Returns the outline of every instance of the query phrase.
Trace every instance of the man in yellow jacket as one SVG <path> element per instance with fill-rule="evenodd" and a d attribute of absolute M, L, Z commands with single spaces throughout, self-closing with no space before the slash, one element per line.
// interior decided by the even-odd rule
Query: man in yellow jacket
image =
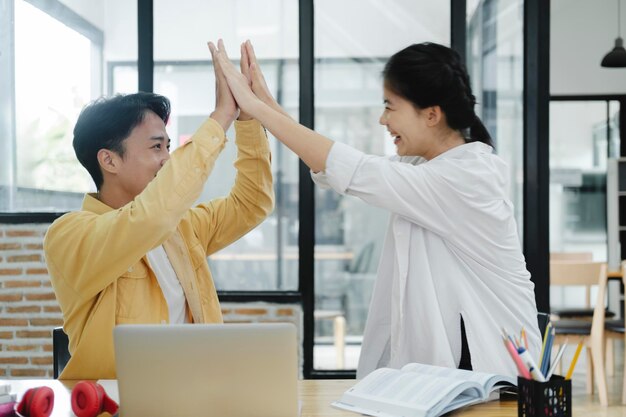
<path fill-rule="evenodd" d="M 126 323 L 222 323 L 222 314 L 206 257 L 234 242 L 261 222 L 273 210 L 273 192 L 268 139 L 260 123 L 239 111 L 220 70 L 216 64 L 216 108 L 188 142 L 169 155 L 169 139 L 165 128 L 170 112 L 169 99 L 155 94 L 140 93 L 97 100 L 82 111 L 74 130 L 74 149 L 79 160 L 95 181 L 98 193 L 85 195 L 82 210 L 64 215 L 50 226 L 44 242 L 44 249 L 52 283 L 64 317 L 64 329 L 69 337 L 71 358 L 60 376 L 61 379 L 99 379 L 116 377 L 112 332 L 115 325 Z M 226 142 L 225 132 L 239 113 L 235 126 L 238 154 L 235 163 L 237 174 L 234 186 L 228 196 L 192 207 Z"/>

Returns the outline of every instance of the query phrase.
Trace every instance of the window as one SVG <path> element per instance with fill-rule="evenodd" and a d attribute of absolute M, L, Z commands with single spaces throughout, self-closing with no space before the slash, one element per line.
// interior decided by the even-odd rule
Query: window
<path fill-rule="evenodd" d="M 58 212 L 79 209 L 85 192 L 94 191 L 95 187 L 91 178 L 76 159 L 72 146 L 73 128 L 81 109 L 88 103 L 104 93 L 103 63 L 116 47 L 125 43 L 119 39 L 128 31 L 133 32 L 132 24 L 126 21 L 133 8 L 132 3 L 110 2 L 103 4 L 93 1 L 80 3 L 73 9 L 56 0 L 44 2 L 32 1 L 2 0 L 4 10 L 11 11 L 1 17 L 3 28 L 9 28 L 0 39 L 0 48 L 7 53 L 0 76 L 3 94 L 3 105 L 12 110 L 0 120 L 0 130 L 5 138 L 0 145 L 3 151 L 3 163 L 0 169 L 0 212 Z M 125 19 L 114 19 L 121 15 Z M 104 50 L 105 38 L 108 46 Z"/>
<path fill-rule="evenodd" d="M 331 139 L 348 144 L 367 153 L 381 155 L 394 155 L 395 149 L 392 139 L 378 121 L 383 108 L 382 69 L 389 56 L 405 47 L 418 42 L 431 41 L 450 45 L 450 4 L 446 2 L 407 1 L 375 2 L 319 0 L 315 2 L 315 130 Z M 372 207 L 355 198 L 342 196 L 331 190 L 315 189 L 315 332 L 314 369 L 356 369 L 364 327 L 387 223 L 388 212 Z M 337 319 L 346 321 L 345 350 L 335 331 L 339 325 Z"/>
<path fill-rule="evenodd" d="M 550 102 L 550 249 L 554 252 L 593 252 L 595 261 L 607 261 L 607 233 L 606 202 L 607 158 L 619 157 L 619 126 L 618 121 L 619 101 L 607 100 L 554 101 Z"/>
<path fill-rule="evenodd" d="M 232 59 L 238 62 L 240 44 L 250 37 L 254 41 L 256 54 L 269 86 L 277 99 L 293 117 L 297 119 L 299 94 L 298 83 L 298 26 L 298 3 L 294 0 L 277 0 L 266 2 L 250 0 L 227 3 L 215 1 L 185 0 L 155 0 L 154 5 L 154 91 L 171 99 L 172 113 L 168 126 L 173 148 L 184 142 L 208 116 L 215 107 L 214 74 L 207 43 L 222 37 Z M 208 258 L 219 291 L 253 291 L 298 290 L 298 158 L 274 139 L 270 138 L 273 160 L 272 167 L 275 184 L 276 207 L 271 216 L 255 229 L 233 244 Z M 233 166 L 237 149 L 231 140 L 219 157 L 199 201 L 206 201 L 229 194 L 236 172 Z M 232 140 L 235 136 L 234 127 L 226 134 Z M 185 31 L 178 30 L 184 25 Z"/>
<path fill-rule="evenodd" d="M 523 30 L 524 2 L 520 0 L 484 0 L 484 1 L 467 1 L 467 66 L 471 79 L 472 89 L 477 101 L 476 111 L 491 135 L 495 146 L 495 152 L 509 165 L 510 187 L 509 196 L 514 206 L 519 235 L 523 239 L 523 114 L 524 109 L 523 94 L 523 77 L 524 71 L 523 48 Z"/>
<path fill-rule="evenodd" d="M 619 113 L 623 97 L 606 98 L 589 96 L 574 97 L 561 96 L 550 99 L 550 252 L 591 252 L 595 261 L 609 262 L 609 269 L 619 262 L 620 231 L 610 229 L 607 206 L 611 200 L 611 190 L 607 190 L 607 159 L 620 157 L 620 136 Z M 586 296 L 582 288 L 550 288 L 551 308 L 566 308 L 584 305 Z M 613 311 L 619 309 L 619 283 L 609 283 L 609 309 Z M 609 253 L 617 253 L 618 260 L 610 258 Z M 594 288 L 590 297 L 596 297 Z"/>

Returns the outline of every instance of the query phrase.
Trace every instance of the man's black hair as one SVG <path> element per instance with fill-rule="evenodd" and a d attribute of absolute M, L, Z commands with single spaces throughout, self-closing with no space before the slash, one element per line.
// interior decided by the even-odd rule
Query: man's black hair
<path fill-rule="evenodd" d="M 85 107 L 81 112 L 74 128 L 73 146 L 79 162 L 85 167 L 92 177 L 98 190 L 102 187 L 103 177 L 97 157 L 98 151 L 102 149 L 107 149 L 115 152 L 123 157 L 125 149 L 124 140 L 129 137 L 133 129 L 143 121 L 147 112 L 152 111 L 167 124 L 170 113 L 170 103 L 167 98 L 157 94 L 140 92 L 135 94 L 119 95 L 108 98 L 99 98 Z"/>

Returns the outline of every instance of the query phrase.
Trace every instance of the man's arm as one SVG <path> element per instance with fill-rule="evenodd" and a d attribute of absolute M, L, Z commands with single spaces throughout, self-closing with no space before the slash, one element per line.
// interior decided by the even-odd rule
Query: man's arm
<path fill-rule="evenodd" d="M 78 299 L 90 299 L 116 280 L 150 250 L 159 245 L 169 237 L 185 214 L 199 197 L 205 182 L 225 142 L 225 133 L 239 112 L 236 104 L 223 76 L 216 69 L 216 109 L 187 143 L 173 152 L 170 159 L 142 192 L 129 203 L 119 209 L 107 211 L 105 206 L 101 213 L 83 211 L 69 214 L 56 221 L 48 230 L 44 243 L 47 262 L 54 280 L 70 289 Z"/>
<path fill-rule="evenodd" d="M 224 198 L 215 199 L 205 204 L 201 204 L 189 211 L 189 216 L 196 234 L 201 241 L 207 255 L 214 253 L 235 241 L 262 222 L 272 212 L 274 205 L 274 194 L 271 167 L 271 158 L 268 139 L 263 128 L 257 120 L 239 121 L 235 123 L 238 156 L 235 165 L 237 172 L 234 185 L 228 196 Z"/>
<path fill-rule="evenodd" d="M 215 199 L 207 203 L 201 204 L 189 211 L 189 217 L 196 235 L 202 243 L 204 251 L 208 255 L 221 249 L 238 239 L 265 219 L 273 209 L 274 199 L 269 143 L 264 129 L 258 122 L 242 111 L 235 125 L 238 154 L 234 165 L 237 170 L 235 184 L 227 197 Z M 208 45 L 213 57 L 216 79 L 223 87 L 228 85 L 220 62 L 217 58 L 217 48 L 209 41 Z M 242 71 L 250 64 L 245 60 L 241 60 Z M 224 49 L 223 42 L 218 40 L 219 48 Z M 234 102 L 232 94 L 228 88 L 229 98 Z"/>
<path fill-rule="evenodd" d="M 54 277 L 60 279 L 82 299 L 91 298 L 114 281 L 149 251 L 167 239 L 185 214 L 198 197 L 219 153 L 223 148 L 225 140 L 223 131 L 216 121 L 209 118 L 184 146 L 176 150 L 154 179 L 133 201 L 118 209 L 98 214 L 86 211 L 69 213 L 53 223 L 46 235 L 44 242 L 47 263 Z"/>

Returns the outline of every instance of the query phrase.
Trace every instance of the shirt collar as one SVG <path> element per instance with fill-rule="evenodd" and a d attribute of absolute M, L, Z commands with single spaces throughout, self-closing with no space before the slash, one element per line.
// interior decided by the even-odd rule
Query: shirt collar
<path fill-rule="evenodd" d="M 490 154 L 493 153 L 493 148 L 485 143 L 479 141 L 467 142 L 458 146 L 456 146 L 440 154 L 432 160 L 443 158 L 453 157 L 461 154 L 467 151 L 477 153 L 486 153 Z"/>
<path fill-rule="evenodd" d="M 96 193 L 89 193 L 85 195 L 82 205 L 82 210 L 92 212 L 96 214 L 103 214 L 114 209 L 105 204 L 98 199 Z"/>

